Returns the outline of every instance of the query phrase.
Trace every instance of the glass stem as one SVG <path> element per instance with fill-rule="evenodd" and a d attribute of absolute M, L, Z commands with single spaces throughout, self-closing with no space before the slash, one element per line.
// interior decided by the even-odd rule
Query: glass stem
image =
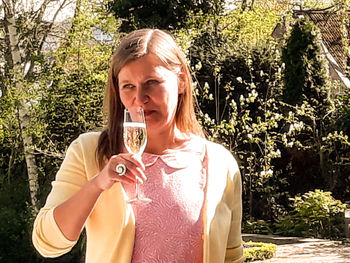
<path fill-rule="evenodd" d="M 136 181 L 135 185 L 136 195 L 136 199 L 139 199 L 139 185 Z"/>
<path fill-rule="evenodd" d="M 139 184 L 137 181 L 135 184 L 136 198 L 138 200 L 140 200 L 139 188 Z M 142 152 L 138 154 L 139 157 L 142 161 Z"/>

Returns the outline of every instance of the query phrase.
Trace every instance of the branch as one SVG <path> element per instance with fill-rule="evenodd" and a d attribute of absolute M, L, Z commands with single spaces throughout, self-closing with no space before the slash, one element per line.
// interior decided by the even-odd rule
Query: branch
<path fill-rule="evenodd" d="M 13 10 L 11 7 L 11 2 L 10 4 L 9 0 L 3 0 L 3 4 L 4 16 L 6 20 L 6 15 L 10 15 L 14 13 L 10 11 L 14 11 Z"/>
<path fill-rule="evenodd" d="M 42 21 L 43 16 L 46 10 L 48 5 L 52 0 L 44 0 L 44 1 L 40 7 L 34 14 L 33 20 Z"/>
<path fill-rule="evenodd" d="M 54 24 L 56 20 L 58 15 L 62 10 L 64 8 L 73 2 L 73 1 L 64 0 L 61 4 L 57 9 L 52 19 L 49 23 L 45 33 L 44 34 L 40 42 L 39 43 L 39 50 L 42 50 L 43 45 L 47 38 L 47 37 L 52 29 Z"/>
<path fill-rule="evenodd" d="M 63 10 L 61 9 L 63 9 L 70 4 L 74 2 L 72 1 L 64 0 L 61 4 L 59 8 L 57 9 L 55 14 L 52 20 L 52 23 L 55 22 L 56 19 L 59 12 Z"/>
<path fill-rule="evenodd" d="M 64 160 L 64 154 L 58 152 L 54 152 L 40 149 L 39 148 L 35 148 L 34 153 L 35 155 L 39 155 L 42 154 L 48 156 L 54 157 L 60 159 Z"/>
<path fill-rule="evenodd" d="M 59 39 L 63 39 L 66 38 L 59 33 L 60 32 L 55 33 L 53 32 L 49 32 L 47 36 L 48 37 L 50 37 Z M 56 41 L 45 41 L 48 43 L 53 43 Z"/>

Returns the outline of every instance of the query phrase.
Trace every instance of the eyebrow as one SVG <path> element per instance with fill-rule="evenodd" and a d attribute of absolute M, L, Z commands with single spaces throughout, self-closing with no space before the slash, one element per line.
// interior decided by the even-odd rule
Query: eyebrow
<path fill-rule="evenodd" d="M 155 75 L 148 75 L 143 78 L 145 80 L 156 78 L 157 79 L 163 79 L 162 76 L 154 74 Z M 120 85 L 127 83 L 131 83 L 133 82 L 128 79 L 126 79 L 121 81 L 117 80 L 120 82 Z"/>
<path fill-rule="evenodd" d="M 121 85 L 130 83 L 130 81 L 128 80 L 124 80 L 122 81 L 118 81 L 118 84 Z"/>

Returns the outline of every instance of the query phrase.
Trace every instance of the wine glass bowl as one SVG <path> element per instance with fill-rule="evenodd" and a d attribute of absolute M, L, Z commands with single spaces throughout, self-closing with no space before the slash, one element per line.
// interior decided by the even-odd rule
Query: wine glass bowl
<path fill-rule="evenodd" d="M 135 108 L 125 109 L 124 111 L 123 134 L 123 138 L 125 147 L 129 153 L 137 155 L 141 158 L 143 152 L 145 149 L 147 142 L 147 133 L 145 120 L 143 108 L 139 107 L 140 108 Z M 152 201 L 148 198 L 142 197 L 139 192 L 139 186 L 137 181 L 135 185 L 136 193 L 136 198 L 128 200 L 128 204 L 137 201 L 149 202 Z"/>

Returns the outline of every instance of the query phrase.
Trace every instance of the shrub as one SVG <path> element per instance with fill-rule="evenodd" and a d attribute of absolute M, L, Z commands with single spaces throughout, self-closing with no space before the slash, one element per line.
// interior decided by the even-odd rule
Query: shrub
<path fill-rule="evenodd" d="M 251 219 L 252 220 L 244 220 L 242 228 L 242 232 L 246 233 L 263 234 L 270 234 L 273 232 L 269 225 L 270 224 L 263 220 L 257 220 L 255 221 Z"/>
<path fill-rule="evenodd" d="M 243 242 L 244 254 L 246 258 L 246 261 L 261 260 L 269 259 L 275 256 L 277 247 L 277 245 L 269 243 L 255 242 Z"/>
<path fill-rule="evenodd" d="M 343 230 L 343 223 L 341 217 L 345 209 L 345 204 L 342 204 L 339 200 L 335 200 L 331 195 L 331 192 L 326 192 L 317 189 L 314 191 L 310 191 L 301 196 L 297 196 L 291 199 L 294 202 L 293 205 L 294 210 L 288 215 L 284 217 L 279 217 L 275 225 L 277 230 L 276 233 L 284 235 L 309 236 L 322 238 L 327 237 L 329 238 L 342 236 Z"/>
<path fill-rule="evenodd" d="M 21 184 L 20 181 L 24 180 L 22 175 L 20 178 L 11 178 L 11 183 L 6 182 L 0 185 L 0 258 L 0 262 L 16 263 L 29 262 L 33 255 L 34 254 L 29 245 L 31 238 L 30 240 L 31 211 L 27 201 L 29 198 L 29 194 L 25 184 Z M 23 166 L 18 165 L 23 169 Z"/>

